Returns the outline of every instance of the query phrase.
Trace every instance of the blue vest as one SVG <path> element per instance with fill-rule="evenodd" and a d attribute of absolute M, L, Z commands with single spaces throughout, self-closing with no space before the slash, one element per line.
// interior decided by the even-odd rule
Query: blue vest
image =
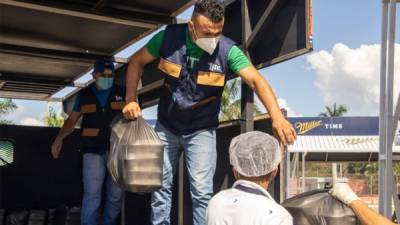
<path fill-rule="evenodd" d="M 114 117 L 121 112 L 125 104 L 125 93 L 124 88 L 117 86 L 113 86 L 112 88 L 106 104 L 104 108 L 100 105 L 100 103 L 90 87 L 82 90 L 79 95 L 80 99 L 82 117 L 81 132 L 81 150 L 85 153 L 104 153 L 101 151 L 108 151 L 110 144 L 110 139 L 111 131 L 110 124 Z"/>
<path fill-rule="evenodd" d="M 189 134 L 201 130 L 215 128 L 218 124 L 218 118 L 222 93 L 229 75 L 233 74 L 230 70 L 228 64 L 228 52 L 235 43 L 225 36 L 221 36 L 217 47 L 212 55 L 204 53 L 195 67 L 189 70 L 187 65 L 186 46 L 186 36 L 187 24 L 181 24 L 167 26 L 164 35 L 163 43 L 160 50 L 160 61 L 158 68 L 165 74 L 165 87 L 158 106 L 158 120 L 171 131 L 176 134 Z"/>

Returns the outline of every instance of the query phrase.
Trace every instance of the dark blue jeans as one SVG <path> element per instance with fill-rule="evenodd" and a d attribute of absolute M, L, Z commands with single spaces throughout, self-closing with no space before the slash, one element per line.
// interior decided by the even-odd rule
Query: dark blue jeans
<path fill-rule="evenodd" d="M 120 212 L 121 206 L 122 191 L 113 181 L 107 169 L 108 153 L 101 154 L 91 153 L 85 153 L 83 156 L 83 180 L 84 190 L 81 213 L 81 225 L 96 225 L 103 194 L 103 186 L 105 189 L 105 204 L 103 213 L 102 224 L 107 225 L 115 224 L 117 218 Z"/>

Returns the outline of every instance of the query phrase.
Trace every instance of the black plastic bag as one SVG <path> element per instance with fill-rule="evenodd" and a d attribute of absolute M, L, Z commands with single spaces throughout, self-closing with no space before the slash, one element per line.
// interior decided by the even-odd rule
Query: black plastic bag
<path fill-rule="evenodd" d="M 293 217 L 294 225 L 361 225 L 360 221 L 356 217 L 352 209 L 329 194 L 327 190 L 316 190 L 301 194 L 289 199 L 285 200 L 282 204 L 289 212 Z"/>

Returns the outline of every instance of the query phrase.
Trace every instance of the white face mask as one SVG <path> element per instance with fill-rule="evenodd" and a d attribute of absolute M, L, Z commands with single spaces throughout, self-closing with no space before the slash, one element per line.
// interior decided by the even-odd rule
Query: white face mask
<path fill-rule="evenodd" d="M 193 27 L 193 31 L 196 38 L 195 43 L 196 45 L 211 55 L 212 55 L 218 44 L 220 37 L 210 38 L 197 38 L 197 33 L 196 35 L 195 31 Z"/>
<path fill-rule="evenodd" d="M 215 38 L 200 38 L 195 41 L 195 44 L 199 46 L 202 49 L 207 52 L 211 55 L 212 55 L 217 46 L 219 39 L 219 37 Z"/>

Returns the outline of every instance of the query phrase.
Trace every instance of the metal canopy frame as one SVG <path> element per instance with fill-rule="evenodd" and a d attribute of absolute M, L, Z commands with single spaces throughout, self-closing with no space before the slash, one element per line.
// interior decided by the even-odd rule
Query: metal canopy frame
<path fill-rule="evenodd" d="M 46 100 L 64 87 L 75 86 L 74 81 L 89 72 L 95 60 L 101 58 L 109 58 L 117 63 L 123 64 L 128 63 L 127 59 L 112 56 L 149 34 L 161 26 L 173 22 L 178 14 L 194 4 L 194 0 L 178 0 L 172 1 L 154 0 L 150 1 L 140 0 L 120 0 L 116 1 L 102 0 L 43 0 L 39 1 L 29 0 L 0 0 L 0 12 L 2 16 L 0 23 L 0 59 L 0 97 L 29 99 L 36 100 Z M 96 34 L 100 32 L 106 32 L 95 42 L 91 41 L 95 36 L 87 37 L 82 31 L 92 34 Z M 66 100 L 64 99 L 50 99 L 52 100 Z M 29 93 L 37 93 L 30 96 Z M 32 78 L 36 82 L 31 82 Z"/>
<path fill-rule="evenodd" d="M 380 134 L 379 147 L 379 212 L 388 218 L 392 218 L 392 200 L 393 200 L 397 217 L 400 215 L 400 205 L 398 195 L 395 191 L 394 186 L 395 185 L 394 181 L 392 163 L 393 158 L 392 145 L 400 116 L 400 92 L 395 111 L 393 111 L 393 93 L 394 71 L 395 32 L 396 30 L 396 6 L 399 1 L 397 0 L 384 0 L 382 10 L 382 33 L 381 54 L 380 89 L 380 113 L 379 134 Z"/>
<path fill-rule="evenodd" d="M 1 43 L 0 46 L 0 52 L 5 53 L 16 55 L 29 56 L 42 57 L 54 59 L 59 59 L 71 61 L 81 62 L 85 62 L 90 63 L 99 58 L 107 58 L 111 56 L 104 54 L 98 54 L 79 52 L 74 52 L 61 50 L 41 48 L 8 44 Z"/>
<path fill-rule="evenodd" d="M 263 13 L 260 19 L 257 23 L 253 30 L 249 33 L 247 37 L 243 42 L 246 49 L 248 49 L 252 44 L 257 35 L 260 31 L 262 26 L 267 23 L 271 21 L 275 14 L 271 13 L 273 12 L 277 12 L 276 8 L 277 9 L 282 5 L 285 0 L 272 0 L 271 2 Z M 244 9 L 248 11 L 247 2 Z"/>
<path fill-rule="evenodd" d="M 241 118 L 240 129 L 241 133 L 249 132 L 254 130 L 254 92 L 245 82 L 241 82 Z M 246 46 L 244 50 L 246 54 L 249 58 L 251 60 L 249 52 L 247 47 L 251 41 L 250 37 L 254 37 L 259 31 L 259 29 L 252 31 L 250 23 L 248 3 L 247 0 L 241 0 L 242 20 L 242 42 L 243 46 Z M 264 11 L 264 15 L 266 14 L 268 10 Z"/>
<path fill-rule="evenodd" d="M 96 20 L 100 21 L 137 27 L 150 28 L 155 28 L 157 24 L 163 21 L 166 22 L 170 20 L 166 15 L 160 15 L 158 20 L 152 17 L 152 20 L 144 20 L 147 22 L 142 22 L 138 21 L 144 19 L 138 19 L 143 17 L 132 18 L 132 16 L 128 17 L 122 17 L 116 15 L 128 15 L 128 12 L 120 10 L 115 10 L 114 14 L 102 12 L 104 5 L 100 6 L 96 4 L 94 7 L 87 8 L 80 6 L 71 7 L 70 5 L 53 1 L 42 1 L 38 4 L 34 1 L 23 1 L 3 0 L 2 3 L 8 5 L 24 8 L 41 11 L 59 14 L 78 17 L 80 18 Z M 105 1 L 100 0 L 101 3 Z"/>

